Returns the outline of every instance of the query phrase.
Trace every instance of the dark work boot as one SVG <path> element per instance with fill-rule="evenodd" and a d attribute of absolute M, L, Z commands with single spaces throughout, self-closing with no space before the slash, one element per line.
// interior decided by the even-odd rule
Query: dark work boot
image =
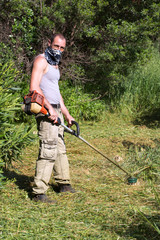
<path fill-rule="evenodd" d="M 61 193 L 66 192 L 75 193 L 76 192 L 74 188 L 71 188 L 73 187 L 69 184 L 58 184 L 59 188 L 59 192 Z"/>
<path fill-rule="evenodd" d="M 39 202 L 48 203 L 56 203 L 56 200 L 52 200 L 48 198 L 45 194 L 38 194 L 34 195 L 35 196 L 31 199 L 34 200 L 36 202 L 41 201 Z"/>

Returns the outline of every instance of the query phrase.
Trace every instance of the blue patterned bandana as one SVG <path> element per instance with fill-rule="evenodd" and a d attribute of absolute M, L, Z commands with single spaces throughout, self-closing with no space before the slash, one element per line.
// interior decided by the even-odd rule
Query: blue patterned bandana
<path fill-rule="evenodd" d="M 62 53 L 60 50 L 56 50 L 51 48 L 52 47 L 48 47 L 45 51 L 45 58 L 50 65 L 58 65 L 60 61 Z"/>

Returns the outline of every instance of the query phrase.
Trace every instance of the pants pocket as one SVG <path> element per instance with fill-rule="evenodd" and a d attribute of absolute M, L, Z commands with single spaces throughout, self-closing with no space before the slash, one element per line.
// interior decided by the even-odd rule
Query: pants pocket
<path fill-rule="evenodd" d="M 40 147 L 39 158 L 42 159 L 55 160 L 57 156 L 57 141 L 55 140 L 41 140 L 40 145 Z"/>

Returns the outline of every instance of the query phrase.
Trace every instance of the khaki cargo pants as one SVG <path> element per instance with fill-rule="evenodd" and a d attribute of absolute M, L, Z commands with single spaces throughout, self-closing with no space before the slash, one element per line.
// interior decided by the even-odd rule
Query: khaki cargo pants
<path fill-rule="evenodd" d="M 43 115 L 39 114 L 36 119 L 37 120 L 38 134 L 40 139 L 39 154 L 38 158 L 36 162 L 36 170 L 34 180 L 33 193 L 36 194 L 44 194 L 47 190 L 49 186 L 48 185 L 52 172 L 53 171 L 55 182 L 65 184 L 69 184 L 70 182 L 69 165 L 66 153 L 66 150 L 64 142 L 64 128 L 61 126 L 57 126 L 52 124 L 52 123 L 48 118 Z M 63 116 L 60 109 L 55 109 L 62 123 L 64 123 Z"/>

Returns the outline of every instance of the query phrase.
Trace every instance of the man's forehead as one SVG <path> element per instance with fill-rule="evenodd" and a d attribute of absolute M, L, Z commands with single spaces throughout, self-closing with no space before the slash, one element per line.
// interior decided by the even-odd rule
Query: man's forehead
<path fill-rule="evenodd" d="M 66 39 L 64 37 L 63 39 L 58 36 L 56 36 L 53 42 L 55 43 L 56 42 L 61 42 L 66 43 Z"/>

